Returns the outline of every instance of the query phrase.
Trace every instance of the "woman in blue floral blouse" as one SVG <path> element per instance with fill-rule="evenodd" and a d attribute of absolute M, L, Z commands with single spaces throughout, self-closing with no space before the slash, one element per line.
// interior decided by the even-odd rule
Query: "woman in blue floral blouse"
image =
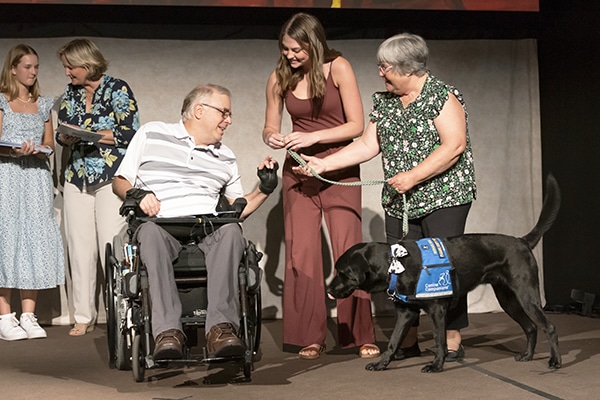
<path fill-rule="evenodd" d="M 62 98 L 58 115 L 58 124 L 67 124 L 104 135 L 97 143 L 84 141 L 76 137 L 57 132 L 56 141 L 70 151 L 64 174 L 64 219 L 70 263 L 75 326 L 68 333 L 73 336 L 80 336 L 93 330 L 97 315 L 96 294 L 96 282 L 98 259 L 104 265 L 104 249 L 106 242 L 112 242 L 114 235 L 124 235 L 126 228 L 125 220 L 119 215 L 120 200 L 112 191 L 112 179 L 124 156 L 128 145 L 140 125 L 138 107 L 131 88 L 125 81 L 105 75 L 108 63 L 94 43 L 86 39 L 74 39 L 58 50 L 58 55 L 65 69 L 65 74 L 71 81 L 67 86 Z"/>
<path fill-rule="evenodd" d="M 468 213 L 476 192 L 473 157 L 468 131 L 467 114 L 462 95 L 458 90 L 431 75 L 427 67 L 429 51 L 422 37 L 406 33 L 391 37 L 381 44 L 377 54 L 379 71 L 387 90 L 373 94 L 373 105 L 368 126 L 360 138 L 340 151 L 322 159 L 304 156 L 309 163 L 307 167 L 295 167 L 297 172 L 309 175 L 311 169 L 320 174 L 367 161 L 381 153 L 383 170 L 386 181 L 382 191 L 382 203 L 385 213 L 387 242 L 392 244 L 403 238 L 404 194 L 406 198 L 408 229 L 406 238 L 414 240 L 426 237 L 445 237 L 463 234 Z M 460 331 L 468 325 L 466 297 L 459 299 L 455 308 L 449 310 L 447 321 L 447 343 L 449 352 L 446 361 L 457 361 L 464 357 Z M 417 328 L 413 327 L 401 345 L 401 352 L 396 354 L 396 359 L 420 355 L 417 339 Z"/>

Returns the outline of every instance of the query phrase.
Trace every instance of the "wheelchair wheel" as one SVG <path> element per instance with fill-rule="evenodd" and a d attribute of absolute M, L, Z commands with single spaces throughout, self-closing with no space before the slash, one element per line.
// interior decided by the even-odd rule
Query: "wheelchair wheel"
<path fill-rule="evenodd" d="M 146 366 L 145 363 L 145 348 L 142 334 L 136 333 L 133 339 L 132 348 L 132 370 L 134 378 L 136 382 L 142 382 L 144 379 Z"/>
<path fill-rule="evenodd" d="M 131 355 L 130 357 L 131 351 L 127 345 L 127 337 L 125 333 L 118 333 L 117 340 L 115 367 L 120 370 L 127 370 L 131 368 Z"/>
<path fill-rule="evenodd" d="M 115 321 L 116 310 L 114 298 L 115 298 L 114 259 L 112 252 L 112 247 L 110 243 L 107 243 L 105 247 L 105 270 L 106 292 L 106 302 L 105 300 L 107 316 L 107 336 L 109 356 L 109 365 L 112 369 L 116 367 L 115 363 L 117 350 L 116 339 L 116 332 L 118 328 L 113 322 Z"/>
<path fill-rule="evenodd" d="M 253 363 L 249 362 L 245 362 L 243 366 L 243 373 L 245 378 L 250 379 L 253 368 Z"/>
<path fill-rule="evenodd" d="M 253 345 L 252 347 L 254 356 L 256 355 L 260 346 L 261 337 L 262 317 L 262 311 L 261 290 L 259 286 L 254 292 L 250 299 L 250 309 L 253 314 L 252 317 L 253 321 L 252 328 Z"/>
<path fill-rule="evenodd" d="M 247 305 L 248 307 L 246 316 L 243 318 L 241 326 L 243 327 L 244 331 L 242 336 L 245 342 L 247 350 L 244 358 L 243 369 L 244 377 L 250 379 L 253 368 L 254 359 L 258 352 L 261 334 L 261 303 L 260 288 L 256 288 L 252 293 L 247 293 Z"/>
<path fill-rule="evenodd" d="M 241 294 L 242 310 L 243 316 L 241 322 L 242 334 L 241 336 L 245 343 L 247 349 L 244 356 L 243 371 L 245 378 L 250 379 L 253 368 L 254 359 L 257 353 L 260 344 L 261 328 L 261 304 L 260 287 L 255 288 L 253 291 L 249 291 L 247 286 L 241 285 Z"/>
<path fill-rule="evenodd" d="M 106 244 L 105 262 L 106 264 L 105 272 L 106 278 L 106 300 L 107 322 L 107 334 L 109 354 L 109 364 L 111 368 L 116 368 L 120 370 L 126 370 L 130 368 L 130 351 L 127 345 L 127 331 L 122 329 L 122 320 L 119 311 L 119 307 L 122 300 L 122 295 L 120 291 L 119 282 L 120 278 L 119 261 L 123 259 L 123 254 L 118 254 L 123 251 L 122 239 L 116 236 L 113 240 L 113 246 L 109 243 Z"/>

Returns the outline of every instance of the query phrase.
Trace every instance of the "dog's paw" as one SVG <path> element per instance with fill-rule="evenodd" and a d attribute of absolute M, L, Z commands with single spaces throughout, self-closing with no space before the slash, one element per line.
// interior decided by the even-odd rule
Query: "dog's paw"
<path fill-rule="evenodd" d="M 386 369 L 389 362 L 380 361 L 378 362 L 370 363 L 365 366 L 365 369 L 369 371 L 381 371 Z"/>
<path fill-rule="evenodd" d="M 422 373 L 438 373 L 443 371 L 443 366 L 439 365 L 434 365 L 436 364 L 432 363 L 424 366 L 421 370 Z"/>
<path fill-rule="evenodd" d="M 528 352 L 524 352 L 526 353 L 520 353 L 516 355 L 515 355 L 514 359 L 519 362 L 528 362 L 532 360 L 533 358 L 533 354 Z"/>
<path fill-rule="evenodd" d="M 548 365 L 550 369 L 554 370 L 559 369 L 562 367 L 562 363 L 560 359 L 553 357 L 552 356 L 549 360 Z"/>

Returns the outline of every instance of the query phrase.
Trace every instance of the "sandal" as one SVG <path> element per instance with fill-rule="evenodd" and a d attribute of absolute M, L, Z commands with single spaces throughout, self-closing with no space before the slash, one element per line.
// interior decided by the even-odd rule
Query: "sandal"
<path fill-rule="evenodd" d="M 85 335 L 85 334 L 93 331 L 95 327 L 93 324 L 77 323 L 75 323 L 74 327 L 69 331 L 69 335 L 72 336 L 81 336 Z"/>
<path fill-rule="evenodd" d="M 325 349 L 325 345 L 312 344 L 312 345 L 305 347 L 300 350 L 298 354 L 301 359 L 311 360 L 319 358 L 321 354 Z"/>
<path fill-rule="evenodd" d="M 374 358 L 380 356 L 380 350 L 378 346 L 374 344 L 365 344 L 361 346 L 359 350 L 359 354 L 360 358 Z"/>

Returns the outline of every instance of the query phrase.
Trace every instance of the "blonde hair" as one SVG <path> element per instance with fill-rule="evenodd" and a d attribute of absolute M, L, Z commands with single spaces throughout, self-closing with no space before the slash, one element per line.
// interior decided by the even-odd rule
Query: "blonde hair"
<path fill-rule="evenodd" d="M 231 98 L 231 92 L 226 88 L 222 86 L 213 84 L 207 84 L 198 86 L 190 91 L 186 96 L 183 102 L 181 112 L 183 122 L 189 120 L 192 116 L 193 109 L 194 105 L 198 104 L 211 98 L 214 93 L 225 95 Z"/>
<path fill-rule="evenodd" d="M 294 90 L 304 76 L 304 71 L 300 68 L 293 70 L 283 52 L 283 39 L 286 35 L 297 42 L 308 54 L 311 66 L 308 75 L 309 89 L 309 96 L 311 100 L 313 118 L 319 115 L 321 109 L 326 88 L 326 78 L 323 73 L 322 64 L 330 62 L 342 54 L 338 51 L 328 47 L 324 28 L 318 19 L 310 14 L 302 13 L 296 13 L 282 27 L 279 37 L 280 56 L 275 71 L 282 94 L 289 90 Z"/>
<path fill-rule="evenodd" d="M 9 50 L 6 57 L 0 78 L 0 92 L 8 95 L 9 101 L 13 100 L 19 96 L 19 87 L 15 77 L 12 73 L 12 69 L 17 67 L 21 60 L 26 55 L 33 55 L 40 59 L 37 53 L 31 46 L 24 44 L 18 44 Z M 36 79 L 33 85 L 28 88 L 32 101 L 36 102 L 40 94 L 40 90 L 38 80 Z"/>
<path fill-rule="evenodd" d="M 94 81 L 98 81 L 106 71 L 108 68 L 109 63 L 104 57 L 97 46 L 91 41 L 87 39 L 82 38 L 71 41 L 58 50 L 58 58 L 64 57 L 70 67 L 81 67 L 87 70 L 87 79 Z"/>

